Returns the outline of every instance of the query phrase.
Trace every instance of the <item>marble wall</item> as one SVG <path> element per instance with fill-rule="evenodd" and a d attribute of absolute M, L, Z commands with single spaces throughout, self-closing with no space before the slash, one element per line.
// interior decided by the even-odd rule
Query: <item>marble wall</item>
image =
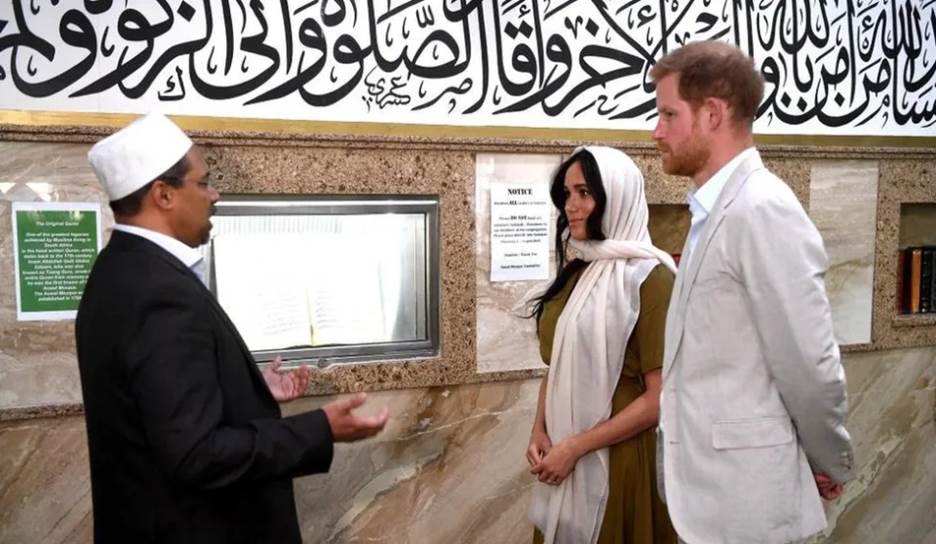
<path fill-rule="evenodd" d="M 807 177 L 803 178 L 802 166 L 779 163 L 778 174 L 790 176 L 790 182 L 823 236 L 831 267 L 825 279 L 832 309 L 836 338 L 840 345 L 866 345 L 871 342 L 872 310 L 874 283 L 875 235 L 877 224 L 878 170 L 876 161 L 838 160 L 816 160 L 812 164 Z M 490 282 L 490 186 L 530 180 L 548 184 L 563 155 L 491 154 L 476 155 L 475 194 L 474 206 L 475 222 L 478 372 L 542 368 L 535 340 L 535 326 L 531 320 L 521 318 L 522 309 L 520 302 L 549 283 L 536 281 Z M 685 204 L 663 203 L 658 201 L 650 205 L 650 231 L 655 244 L 668 252 L 676 254 L 681 252 L 691 217 Z M 652 173 L 652 158 L 641 157 L 641 167 Z M 659 200 L 660 195 L 653 195 L 656 184 L 650 183 L 646 192 Z M 555 233 L 550 229 L 550 243 Z M 663 197 L 672 200 L 672 193 Z"/>
<path fill-rule="evenodd" d="M 422 362 L 360 366 L 337 373 L 316 373 L 319 394 L 372 388 L 370 410 L 388 404 L 394 415 L 386 431 L 376 438 L 354 446 L 340 446 L 331 474 L 296 479 L 298 506 L 306 542 L 525 543 L 532 529 L 524 516 L 532 480 L 523 461 L 541 371 L 531 323 L 508 312 L 530 283 L 489 283 L 487 186 L 517 177 L 547 176 L 570 147 L 564 144 L 501 149 L 487 144 L 424 145 L 416 150 L 400 143 L 364 149 L 332 143 L 294 150 L 262 138 L 242 144 L 216 142 L 208 154 L 223 190 L 233 192 L 277 191 L 286 193 L 403 192 L 441 195 L 443 206 L 443 350 L 432 373 L 422 373 Z M 815 541 L 842 543 L 883 542 L 936 543 L 936 369 L 936 335 L 936 322 L 913 320 L 896 327 L 888 291 L 893 286 L 891 251 L 896 254 L 902 202 L 936 202 L 933 154 L 896 158 L 852 152 L 794 152 L 776 148 L 765 153 L 767 165 L 789 182 L 816 222 L 825 239 L 832 266 L 827 280 L 839 339 L 852 346 L 844 358 L 852 407 L 849 427 L 854 436 L 859 475 L 842 498 L 828 505 L 831 526 Z M 70 322 L 16 322 L 10 213 L 12 200 L 105 201 L 84 160 L 88 140 L 66 143 L 7 142 L 0 136 L 0 544 L 28 542 L 91 542 L 91 508 L 83 418 L 75 416 L 12 420 L 7 415 L 23 407 L 39 406 L 48 415 L 81 401 Z M 653 240 L 667 251 L 678 252 L 688 226 L 685 181 L 662 175 L 656 154 L 636 144 L 628 149 L 646 176 Z M 288 413 L 313 408 L 335 397 L 315 395 L 288 405 Z M 113 221 L 104 205 L 104 227 Z"/>
<path fill-rule="evenodd" d="M 445 233 L 438 243 L 440 268 L 444 271 L 439 282 L 439 332 L 441 348 L 436 356 L 417 359 L 371 361 L 365 365 L 332 365 L 313 374 L 311 392 L 324 394 L 360 390 L 397 389 L 505 378 L 510 376 L 477 377 L 475 361 L 475 294 L 471 272 L 474 266 L 471 194 L 474 186 L 474 154 L 462 151 L 403 151 L 378 148 L 356 149 L 310 147 L 300 138 L 279 146 L 215 144 L 201 142 L 215 184 L 223 195 L 269 193 L 285 195 L 388 194 L 432 195 L 438 198 L 440 231 Z M 80 403 L 80 389 L 74 351 L 73 322 L 20 322 L 16 320 L 11 209 L 12 201 L 99 202 L 105 212 L 104 227 L 112 224 L 105 197 L 85 157 L 90 145 L 85 141 L 63 143 L 6 141 L 0 131 L 0 252 L 0 364 L 0 420 L 6 410 Z"/>
<path fill-rule="evenodd" d="M 439 194 L 442 211 L 442 354 L 428 361 L 392 361 L 315 373 L 315 392 L 324 393 L 364 389 L 390 389 L 518 378 L 542 372 L 531 323 L 509 312 L 533 282 L 488 282 L 488 185 L 518 178 L 547 180 L 566 149 L 555 146 L 554 153 L 473 153 L 469 151 L 372 149 L 290 148 L 208 142 L 207 155 L 222 191 L 238 193 L 387 193 L 402 188 L 413 194 Z M 16 322 L 10 213 L 12 200 L 87 201 L 102 203 L 105 241 L 112 220 L 104 198 L 85 160 L 88 143 L 8 142 L 0 140 L 0 273 L 0 318 L 0 409 L 80 403 L 77 369 L 74 361 L 71 322 Z M 866 345 L 870 340 L 870 292 L 880 293 L 883 275 L 873 251 L 881 252 L 881 240 L 873 241 L 878 160 L 808 159 L 766 154 L 768 165 L 787 180 L 815 218 L 825 237 L 834 264 L 829 279 L 837 330 L 843 343 Z M 688 181 L 663 175 L 656 154 L 638 148 L 628 150 L 646 176 L 648 199 L 651 203 L 651 231 L 657 244 L 670 252 L 679 252 L 689 222 L 685 204 Z M 903 179 L 901 171 L 888 168 L 882 186 L 887 188 Z M 925 345 L 936 327 L 911 331 Z"/>
<path fill-rule="evenodd" d="M 825 279 L 826 288 L 831 302 L 836 339 L 841 345 L 871 343 L 871 330 L 877 199 L 878 193 L 878 167 L 876 161 L 823 161 L 813 163 L 810 179 L 809 213 L 823 237 L 830 263 L 830 267 Z"/>
<path fill-rule="evenodd" d="M 842 497 L 826 507 L 831 526 L 825 531 L 829 542 L 854 543 L 936 543 L 936 450 L 933 446 L 936 442 L 936 347 L 846 354 L 844 359 L 849 391 L 849 411 L 848 429 L 852 436 L 858 470 L 856 480 L 848 485 Z"/>
<path fill-rule="evenodd" d="M 532 368 L 544 368 L 536 341 L 534 320 L 523 317 L 525 310 L 520 303 L 528 294 L 548 285 L 548 281 L 520 281 L 490 282 L 491 259 L 490 236 L 491 209 L 490 194 L 492 185 L 524 182 L 550 185 L 552 174 L 564 158 L 559 155 L 485 154 L 476 155 L 475 195 L 474 200 L 475 228 L 475 281 L 477 302 L 476 317 L 478 355 L 477 362 L 479 372 Z M 554 273 L 555 253 L 554 248 L 555 222 L 553 218 L 549 228 L 550 270 Z"/>
<path fill-rule="evenodd" d="M 295 491 L 305 543 L 386 542 L 396 544 L 525 542 L 533 531 L 525 516 L 529 488 L 533 481 L 527 470 L 524 455 L 538 389 L 536 379 L 488 384 L 372 393 L 362 413 L 388 406 L 393 416 L 382 434 L 363 443 L 337 446 L 331 473 L 295 479 Z M 84 423 L 81 417 L 0 422 L 0 544 L 45 543 L 79 544 L 92 542 L 91 500 Z M 284 406 L 286 414 L 304 411 L 328 402 L 332 397 L 305 398 Z"/>
<path fill-rule="evenodd" d="M 28 145 L 0 141 L 0 251 L 0 408 L 81 402 L 81 395 L 74 353 L 73 321 L 17 321 L 12 230 L 12 202 L 97 202 L 102 204 L 102 226 L 107 236 L 113 224 L 113 218 L 99 185 L 87 163 L 87 146 L 67 144 Z"/>
<path fill-rule="evenodd" d="M 534 411 L 538 380 L 505 382 L 372 393 L 368 405 L 371 411 L 387 404 L 393 416 L 383 434 L 357 445 L 339 445 L 331 473 L 296 479 L 295 489 L 305 543 L 508 544 L 528 542 L 532 528 L 525 516 L 532 481 L 523 458 Z M 828 504 L 829 528 L 813 541 L 841 544 L 883 543 L 922 544 L 936 542 L 936 447 L 936 347 L 845 354 L 851 410 L 848 426 L 855 444 L 858 475 L 839 500 Z M 0 422 L 0 526 L 0 544 L 32 542 L 81 544 L 91 542 L 92 526 L 87 457 L 83 420 L 76 417 Z M 307 398 L 288 405 L 287 413 L 310 409 L 332 398 Z"/>

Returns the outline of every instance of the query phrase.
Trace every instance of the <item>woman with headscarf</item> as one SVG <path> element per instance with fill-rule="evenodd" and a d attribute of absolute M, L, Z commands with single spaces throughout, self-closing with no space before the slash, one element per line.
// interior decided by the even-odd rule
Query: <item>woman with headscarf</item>
<path fill-rule="evenodd" d="M 608 147 L 586 147 L 577 149 L 556 171 L 550 195 L 559 212 L 556 240 L 558 275 L 545 292 L 534 300 L 533 315 L 536 319 L 541 355 L 550 368 L 541 385 L 536 416 L 526 457 L 539 482 L 534 485 L 529 516 L 537 528 L 534 541 L 561 544 L 674 544 L 677 538 L 656 488 L 655 429 L 658 419 L 665 320 L 676 267 L 670 255 L 652 245 L 648 229 L 648 215 L 643 176 L 625 153 Z M 577 258 L 565 263 L 567 249 L 575 252 Z"/>

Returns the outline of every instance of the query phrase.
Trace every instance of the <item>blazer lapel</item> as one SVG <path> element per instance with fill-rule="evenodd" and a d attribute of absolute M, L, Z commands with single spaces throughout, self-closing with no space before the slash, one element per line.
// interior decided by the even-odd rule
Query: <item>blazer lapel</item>
<path fill-rule="evenodd" d="M 248 347 L 242 337 L 229 317 L 219 303 L 216 298 L 199 279 L 192 274 L 195 280 L 203 290 L 217 316 L 227 325 L 228 332 L 234 336 L 247 362 L 252 375 L 255 379 L 260 390 L 264 396 L 268 396 L 271 401 L 276 402 L 271 393 L 265 379 L 259 369 Z"/>
<path fill-rule="evenodd" d="M 734 200 L 740 190 L 753 172 L 763 168 L 763 164 L 758 153 L 756 151 L 751 157 L 743 161 L 736 169 L 729 179 L 718 198 L 694 248 L 690 253 L 679 301 L 680 307 L 684 307 L 693 287 L 708 248 L 721 223 L 725 217 L 726 211 Z"/>
<path fill-rule="evenodd" d="M 671 307 L 667 317 L 665 336 L 665 354 L 662 378 L 665 379 L 672 367 L 682 339 L 685 323 L 685 314 L 688 298 L 700 269 L 709 245 L 725 216 L 726 211 L 752 173 L 764 167 L 759 155 L 756 151 L 753 155 L 741 163 L 729 179 L 718 198 L 693 250 L 688 253 L 688 258 L 681 263 L 687 268 L 678 270 L 671 299 Z M 688 236 L 683 248 L 683 255 L 687 254 L 689 241 Z"/>
<path fill-rule="evenodd" d="M 680 304 L 682 298 L 681 294 L 684 287 L 685 275 L 677 271 L 670 300 L 670 306 L 667 316 L 664 335 L 664 360 L 662 376 L 664 380 L 670 369 L 682 336 L 684 309 Z M 688 255 L 689 239 L 687 235 L 682 251 L 682 255 Z M 684 260 L 680 262 L 686 267 L 688 260 Z"/>
<path fill-rule="evenodd" d="M 119 249 L 127 249 L 143 251 L 161 259 L 171 267 L 191 281 L 195 282 L 208 300 L 214 312 L 228 328 L 227 332 L 235 337 L 252 375 L 263 395 L 267 396 L 271 402 L 276 402 L 247 345 L 213 294 L 191 270 L 175 257 L 154 243 L 142 237 L 115 230 L 112 234 L 109 244 L 113 244 Z"/>

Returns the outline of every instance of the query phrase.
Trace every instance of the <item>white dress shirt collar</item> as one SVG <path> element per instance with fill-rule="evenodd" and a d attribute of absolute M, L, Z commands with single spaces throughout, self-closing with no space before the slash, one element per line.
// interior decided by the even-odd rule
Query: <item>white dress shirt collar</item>
<path fill-rule="evenodd" d="M 691 253 L 694 249 L 706 222 L 717 200 L 728 181 L 741 162 L 757 153 L 753 146 L 746 149 L 737 155 L 720 169 L 700 187 L 696 190 L 688 192 L 688 201 L 691 217 L 690 228 L 687 239 L 688 243 L 687 249 Z"/>
<path fill-rule="evenodd" d="M 721 168 L 699 188 L 689 193 L 689 201 L 690 209 L 694 215 L 699 211 L 703 211 L 706 216 L 710 213 L 724 187 L 740 163 L 756 152 L 755 148 L 752 146 L 741 152 Z"/>
<path fill-rule="evenodd" d="M 142 237 L 154 243 L 169 253 L 184 264 L 188 268 L 204 283 L 205 281 L 204 274 L 201 266 L 203 259 L 201 252 L 172 237 L 152 230 L 140 227 L 118 223 L 114 225 L 114 230 Z"/>

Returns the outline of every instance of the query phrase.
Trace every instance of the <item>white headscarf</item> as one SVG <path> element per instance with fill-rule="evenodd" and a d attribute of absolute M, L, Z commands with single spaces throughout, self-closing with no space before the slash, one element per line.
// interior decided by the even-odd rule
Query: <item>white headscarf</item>
<path fill-rule="evenodd" d="M 596 159 L 607 199 L 601 225 L 607 240 L 569 241 L 583 260 L 590 262 L 575 286 L 558 320 L 552 348 L 545 402 L 545 418 L 548 435 L 554 445 L 571 436 L 590 429 L 610 417 L 612 398 L 623 368 L 625 349 L 639 314 L 641 285 L 658 262 L 675 272 L 675 264 L 670 255 L 652 245 L 648 229 L 648 211 L 642 174 L 627 154 L 611 147 L 582 147 Z M 599 535 L 608 493 L 608 449 L 604 448 L 579 458 L 573 472 L 558 486 L 535 483 L 529 514 L 531 520 L 543 533 L 546 544 L 594 544 Z"/>

